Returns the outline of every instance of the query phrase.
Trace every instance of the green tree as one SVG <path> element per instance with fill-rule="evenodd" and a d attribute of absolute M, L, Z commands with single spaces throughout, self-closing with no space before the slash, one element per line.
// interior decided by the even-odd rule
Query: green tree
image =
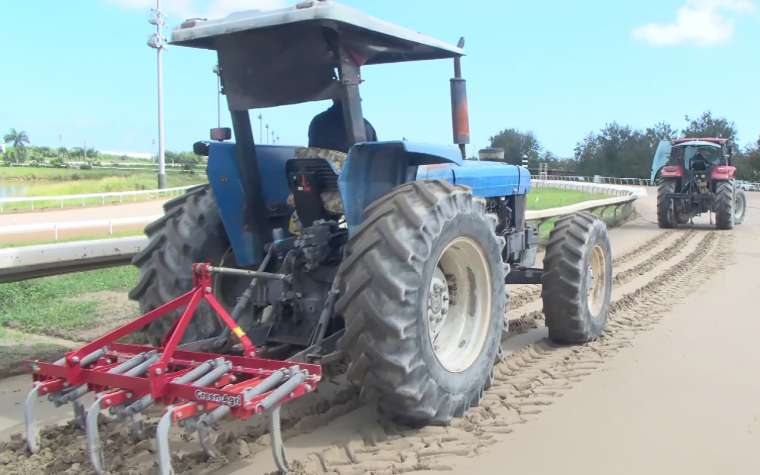
<path fill-rule="evenodd" d="M 647 137 L 652 144 L 656 148 L 660 141 L 666 140 L 670 141 L 678 137 L 678 130 L 671 127 L 671 125 L 665 122 L 656 123 L 652 128 L 647 128 L 645 133 Z"/>
<path fill-rule="evenodd" d="M 683 131 L 684 137 L 689 138 L 709 137 L 734 139 L 733 140 L 738 142 L 738 131 L 734 123 L 722 117 L 714 118 L 711 112 L 709 111 L 703 113 L 699 118 L 692 119 L 687 116 L 684 117 L 688 125 Z"/>
<path fill-rule="evenodd" d="M 27 147 L 24 145 L 30 143 L 29 137 L 25 131 L 17 131 L 13 128 L 11 128 L 8 134 L 4 135 L 3 139 L 5 143 L 13 143 L 15 161 L 18 163 L 19 161 L 23 162 L 26 158 L 25 148 Z"/>
<path fill-rule="evenodd" d="M 494 136 L 489 138 L 491 148 L 502 148 L 505 152 L 505 161 L 508 163 L 518 165 L 522 163 L 522 156 L 527 155 L 530 162 L 538 163 L 542 149 L 538 140 L 532 132 L 521 132 L 513 128 L 503 130 Z"/>
<path fill-rule="evenodd" d="M 577 174 L 586 176 L 599 175 L 621 177 L 648 177 L 655 146 L 646 132 L 634 129 L 629 126 L 622 126 L 614 122 L 607 125 L 596 134 L 592 133 L 588 135 L 575 146 L 575 157 L 577 164 Z"/>
<path fill-rule="evenodd" d="M 84 149 L 81 147 L 74 147 L 68 151 L 68 157 L 71 159 L 77 160 L 81 158 L 82 160 L 84 157 Z"/>

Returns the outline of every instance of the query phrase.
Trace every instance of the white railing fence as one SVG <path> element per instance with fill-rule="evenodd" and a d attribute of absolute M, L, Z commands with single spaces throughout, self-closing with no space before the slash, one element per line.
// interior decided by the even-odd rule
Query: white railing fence
<path fill-rule="evenodd" d="M 129 265 L 131 258 L 148 244 L 148 239 L 144 236 L 32 246 L 18 248 L 0 249 L 0 283 L 19 281 L 34 278 L 118 266 Z M 526 219 L 538 222 L 539 226 L 551 218 L 574 212 L 614 208 L 616 215 L 619 208 L 631 205 L 637 199 L 647 196 L 647 189 L 607 184 L 556 183 L 546 180 L 532 179 L 532 186 L 570 189 L 610 195 L 610 198 L 590 201 L 564 207 L 526 212 Z M 155 217 L 145 217 L 144 219 L 152 221 Z"/>
<path fill-rule="evenodd" d="M 147 224 L 160 218 L 162 215 L 149 216 L 82 221 L 76 221 L 53 223 L 42 223 L 22 225 L 18 225 L 0 226 L 0 234 L 28 233 L 32 232 L 53 231 L 53 240 L 58 240 L 58 233 L 60 230 L 81 229 L 104 227 L 108 226 L 109 230 L 109 234 L 113 234 L 113 230 L 114 226 L 118 226 L 138 224 Z"/>
<path fill-rule="evenodd" d="M 101 198 L 101 204 L 105 204 L 107 198 L 113 198 L 113 202 L 118 196 L 119 202 L 123 202 L 125 197 L 137 201 L 138 196 L 145 196 L 146 201 L 152 197 L 158 198 L 163 195 L 165 197 L 180 195 L 188 189 L 199 185 L 190 185 L 188 186 L 150 190 L 142 190 L 111 192 L 72 195 L 21 197 L 14 197 L 0 198 L 0 212 L 3 212 L 3 205 L 7 205 L 13 203 L 30 203 L 33 211 L 35 202 L 59 202 L 62 209 L 65 202 L 77 201 L 77 205 L 81 201 L 81 206 L 85 206 L 85 200 Z"/>

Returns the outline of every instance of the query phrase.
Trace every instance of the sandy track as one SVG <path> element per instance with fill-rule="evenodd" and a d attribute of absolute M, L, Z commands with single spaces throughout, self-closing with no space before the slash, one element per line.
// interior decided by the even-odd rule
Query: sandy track
<path fill-rule="evenodd" d="M 486 393 L 482 404 L 450 427 L 413 430 L 386 422 L 369 406 L 359 404 L 358 391 L 339 377 L 321 384 L 318 392 L 293 402 L 284 411 L 284 432 L 291 461 L 298 472 L 351 474 L 438 471 L 504 470 L 503 450 L 510 447 L 511 457 L 520 458 L 520 452 L 512 447 L 534 448 L 541 445 L 540 433 L 532 439 L 532 444 L 518 436 L 528 427 L 574 411 L 568 406 L 555 417 L 551 409 L 571 393 L 584 393 L 584 381 L 605 372 L 613 356 L 622 351 L 633 351 L 632 344 L 667 315 L 673 306 L 696 293 L 704 293 L 705 284 L 721 275 L 733 252 L 753 254 L 749 249 L 757 246 L 758 221 L 749 220 L 735 232 L 716 232 L 709 228 L 661 231 L 651 224 L 651 216 L 639 209 L 644 217 L 612 232 L 616 274 L 612 309 L 607 331 L 597 342 L 580 347 L 558 347 L 548 342 L 541 315 L 540 286 L 523 286 L 513 289 L 509 310 L 512 331 L 502 343 L 506 359 L 495 368 L 494 384 Z M 274 470 L 262 421 L 250 420 L 246 423 L 220 423 L 218 445 L 224 457 L 211 463 L 200 460 L 197 453 L 186 455 L 174 465 L 178 473 L 265 474 Z M 69 426 L 46 430 L 42 455 L 26 458 L 21 441 L 11 441 L 0 456 L 0 473 L 90 473 L 86 461 L 83 435 Z M 128 438 L 124 425 L 104 421 L 107 465 L 115 473 L 150 473 L 152 441 L 147 441 L 123 454 Z M 0 433 L 7 433 L 18 427 L 20 414 L 10 406 L 24 394 L 1 394 L 4 413 L 0 414 Z M 177 449 L 197 450 L 197 444 L 187 445 L 178 431 L 171 437 Z M 583 439 L 583 426 L 569 428 L 567 437 Z M 23 381 L 18 379 L 5 383 L 17 386 Z M 620 435 L 620 428 L 611 427 L 611 433 Z M 643 211 L 652 203 L 644 202 Z M 520 465 L 529 469 L 529 461 Z M 66 466 L 66 471 L 52 470 Z M 550 473 L 538 470 L 531 473 Z"/>
<path fill-rule="evenodd" d="M 45 223 L 53 223 L 83 221 L 117 218 L 126 218 L 159 215 L 163 213 L 163 205 L 169 198 L 162 198 L 145 201 L 119 203 L 96 206 L 57 208 L 46 208 L 42 210 L 31 212 L 5 212 L 0 215 L 0 226 L 21 225 Z"/>

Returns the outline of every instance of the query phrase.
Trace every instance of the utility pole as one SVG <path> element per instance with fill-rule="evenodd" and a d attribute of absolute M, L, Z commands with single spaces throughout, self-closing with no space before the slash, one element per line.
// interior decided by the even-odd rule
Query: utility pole
<path fill-rule="evenodd" d="M 221 86 L 221 69 L 217 63 L 212 70 L 217 77 L 217 85 L 218 107 L 218 128 L 221 128 L 221 97 L 222 93 Z"/>
<path fill-rule="evenodd" d="M 166 188 L 167 184 L 165 168 L 164 145 L 163 124 L 163 100 L 162 77 L 162 66 L 161 55 L 163 50 L 167 49 L 166 44 L 167 40 L 162 34 L 162 27 L 169 26 L 164 22 L 165 16 L 160 10 L 161 0 L 156 0 L 156 8 L 152 9 L 148 19 L 149 23 L 156 26 L 156 32 L 148 38 L 148 46 L 157 50 L 158 96 L 158 128 L 159 154 L 158 188 L 162 189 Z"/>

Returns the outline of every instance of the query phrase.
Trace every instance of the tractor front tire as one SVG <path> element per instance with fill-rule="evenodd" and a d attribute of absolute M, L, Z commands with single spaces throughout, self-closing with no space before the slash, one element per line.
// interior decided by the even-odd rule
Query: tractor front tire
<path fill-rule="evenodd" d="M 675 193 L 676 185 L 677 181 L 673 179 L 661 179 L 658 185 L 657 202 L 657 216 L 658 226 L 661 228 L 676 228 L 679 221 L 675 215 L 672 200 L 667 198 L 665 194 Z"/>
<path fill-rule="evenodd" d="M 193 275 L 192 264 L 205 261 L 217 266 L 230 246 L 210 185 L 202 185 L 187 190 L 184 194 L 164 203 L 164 216 L 145 227 L 145 232 L 149 239 L 148 245 L 133 258 L 132 263 L 140 269 L 138 283 L 129 293 L 129 298 L 138 301 L 143 314 L 161 306 L 193 289 Z M 219 334 L 221 327 L 218 318 L 203 300 L 184 333 L 181 343 L 186 343 L 206 339 Z M 157 346 L 180 313 L 176 311 L 150 323 L 144 331 L 150 344 Z"/>
<path fill-rule="evenodd" d="M 716 228 L 720 230 L 730 230 L 734 228 L 736 203 L 734 194 L 735 188 L 732 182 L 728 181 L 722 181 L 717 184 L 714 201 L 714 210 L 716 217 Z"/>
<path fill-rule="evenodd" d="M 493 366 L 500 353 L 500 339 L 506 325 L 504 311 L 507 300 L 504 265 L 500 254 L 506 241 L 495 233 L 497 217 L 485 213 L 485 200 L 473 196 L 470 188 L 439 180 L 421 180 L 400 185 L 366 208 L 363 221 L 349 240 L 350 256 L 340 265 L 339 274 L 346 284 L 335 311 L 345 319 L 346 330 L 337 347 L 350 355 L 349 379 L 361 385 L 363 397 L 376 399 L 379 412 L 408 426 L 448 425 L 454 417 L 463 417 L 469 408 L 480 404 L 485 390 L 493 381 Z"/>
<path fill-rule="evenodd" d="M 745 191 L 741 189 L 737 188 L 736 191 L 736 196 L 734 214 L 734 221 L 736 225 L 742 224 L 745 218 L 747 209 L 747 201 Z"/>
<path fill-rule="evenodd" d="M 595 215 L 584 212 L 564 216 L 557 221 L 549 236 L 544 259 L 544 271 L 541 278 L 542 288 L 543 309 L 550 339 L 559 344 L 583 344 L 597 339 L 604 330 L 609 312 L 613 281 L 612 270 L 612 254 L 609 236 L 605 223 Z"/>

